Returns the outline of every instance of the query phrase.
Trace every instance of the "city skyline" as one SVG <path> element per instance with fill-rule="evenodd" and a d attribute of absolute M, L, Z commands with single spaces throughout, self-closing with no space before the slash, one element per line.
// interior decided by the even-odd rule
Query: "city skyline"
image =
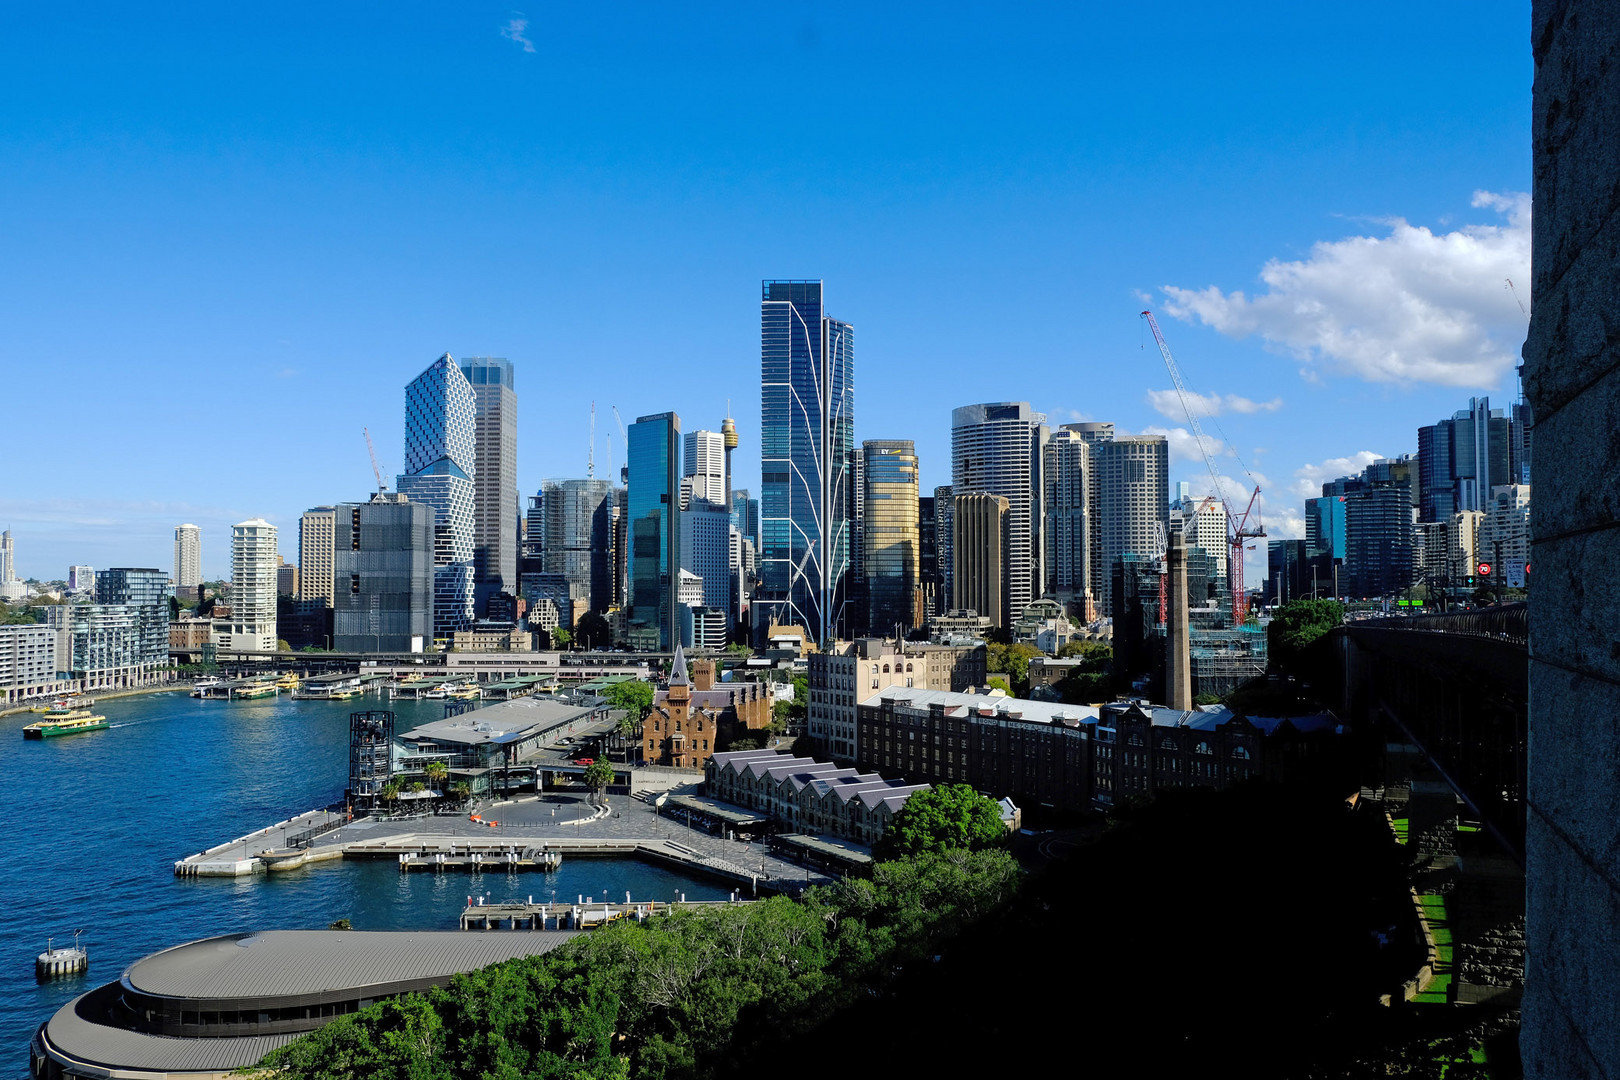
<path fill-rule="evenodd" d="M 770 273 L 831 282 L 839 316 L 862 330 L 858 439 L 912 438 L 925 491 L 949 481 L 949 410 L 970 401 L 1027 400 L 1055 422 L 1111 419 L 1122 433 L 1186 427 L 1136 312 L 1154 307 L 1193 388 L 1221 405 L 1220 425 L 1267 482 L 1269 526 L 1297 525 L 1297 496 L 1340 460 L 1413 451 L 1409 435 L 1479 393 L 1508 405 L 1528 288 L 1524 96 L 1529 73 L 1518 9 L 1438 6 L 1400 14 L 1410 33 L 1391 43 L 1377 13 L 1291 12 L 1288 34 L 1313 34 L 1325 51 L 1308 64 L 1192 5 L 1161 14 L 1178 32 L 1143 36 L 1124 12 L 1050 11 L 1034 44 L 1022 20 L 950 10 L 924 28 L 887 11 L 753 12 L 739 20 L 654 14 L 608 33 L 580 13 L 554 13 L 531 53 L 501 34 L 512 14 L 485 8 L 421 13 L 378 32 L 375 19 L 222 16 L 192 26 L 105 12 L 90 36 L 49 12 L 17 14 L 9 69 L 15 104 L 0 142 L 24 167 L 1 179 L 0 218 L 17 256 L 0 297 L 10 336 L 14 435 L 55 445 L 0 493 L 0 524 L 15 534 L 22 575 L 54 579 L 75 563 L 165 565 L 175 523 L 201 526 L 206 577 L 223 576 L 231 523 L 259 514 L 279 525 L 285 554 L 303 508 L 359 498 L 373 486 L 360 428 L 370 428 L 387 472 L 403 459 L 391 389 L 441 352 L 510 357 L 533 395 L 519 434 L 517 485 L 528 496 L 544 477 L 585 476 L 591 401 L 629 417 L 671 410 L 712 425 L 729 397 L 742 443 L 733 486 L 758 491 L 757 318 L 749 294 Z M 232 422 L 256 426 L 262 467 L 187 455 L 185 469 L 147 474 L 133 491 L 88 449 L 54 441 L 48 422 L 63 366 L 76 372 L 76 407 L 153 411 L 172 420 L 125 433 L 130 458 L 172 453 L 168 430 L 230 399 Z M 830 158 L 763 137 L 774 107 L 752 88 L 810 68 L 823 74 L 822 115 L 849 136 Z M 423 97 L 419 71 L 447 66 L 475 74 Z M 1289 300 L 1318 301 L 1329 323 L 1291 324 Z M 1263 72 L 1277 72 L 1293 89 L 1255 108 Z M 209 95 L 178 94 L 164 70 L 208 79 Z M 624 460 L 619 432 L 602 422 L 595 453 Z M 1178 436 L 1172 481 L 1199 477 Z M 986 81 L 963 70 L 1003 71 L 1016 54 L 1018 77 Z M 625 302 L 629 275 L 662 283 Z M 1457 328 L 1452 345 L 1425 331 L 1425 322 Z M 1436 55 L 1423 40 L 1460 40 L 1468 44 Z M 1087 80 L 1072 79 L 1073 56 L 1087 55 Z M 1338 329 L 1356 348 L 1323 347 Z M 122 56 L 161 61 L 127 72 Z M 1456 272 L 1447 288 L 1425 266 Z"/>

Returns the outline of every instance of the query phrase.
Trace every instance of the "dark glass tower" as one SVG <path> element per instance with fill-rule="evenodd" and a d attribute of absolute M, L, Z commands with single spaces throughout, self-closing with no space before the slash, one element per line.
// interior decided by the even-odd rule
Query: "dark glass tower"
<path fill-rule="evenodd" d="M 762 394 L 761 591 L 754 603 L 774 622 L 800 625 L 823 646 L 842 631 L 851 551 L 851 465 L 854 450 L 853 327 L 825 316 L 821 281 L 763 281 L 761 319 Z"/>
<path fill-rule="evenodd" d="M 671 651 L 679 639 L 678 610 L 675 594 L 678 564 L 677 516 L 680 488 L 681 436 L 679 415 L 671 412 L 641 417 L 628 429 L 628 574 L 630 585 L 630 640 L 632 647 L 652 651 Z"/>

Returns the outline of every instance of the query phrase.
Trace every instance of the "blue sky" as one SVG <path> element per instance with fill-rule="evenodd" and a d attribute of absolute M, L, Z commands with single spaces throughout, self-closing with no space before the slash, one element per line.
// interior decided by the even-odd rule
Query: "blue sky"
<path fill-rule="evenodd" d="M 173 524 L 203 525 L 205 573 L 228 574 L 228 524 L 258 514 L 282 526 L 282 553 L 296 558 L 296 516 L 307 505 L 363 497 L 373 484 L 361 429 L 369 426 L 386 469 L 399 469 L 404 384 L 440 353 L 507 356 L 518 367 L 520 487 L 585 471 L 590 401 L 598 402 L 597 468 L 604 469 L 612 418 L 676 409 L 687 429 L 718 426 L 729 400 L 741 435 L 737 483 L 758 489 L 758 282 L 765 277 L 822 277 L 831 313 L 856 325 L 857 438 L 915 438 L 927 487 L 949 481 L 949 409 L 985 400 L 1029 400 L 1054 420 L 1112 419 L 1125 431 L 1186 428 L 1161 393 L 1171 385 L 1137 312 L 1153 306 L 1193 389 L 1220 398 L 1219 427 L 1263 482 L 1273 535 L 1296 527 L 1302 491 L 1361 456 L 1415 451 L 1415 431 L 1485 391 L 1506 405 L 1525 320 L 1501 279 L 1513 275 L 1528 306 L 1529 5 L 1193 5 L 581 5 L 568 7 L 387 3 L 288 7 L 12 5 L 0 12 L 0 400 L 8 435 L 0 469 L 0 525 L 13 529 L 22 576 L 63 577 L 69 564 L 170 566 Z M 1175 477 L 1211 486 L 1189 440 L 1179 437 Z M 1221 473 L 1241 478 L 1237 459 L 1219 454 Z"/>

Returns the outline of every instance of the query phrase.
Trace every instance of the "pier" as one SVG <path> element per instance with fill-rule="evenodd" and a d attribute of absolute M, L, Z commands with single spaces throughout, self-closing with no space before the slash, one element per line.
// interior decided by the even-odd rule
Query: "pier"
<path fill-rule="evenodd" d="M 402 873 L 514 874 L 553 870 L 565 858 L 633 858 L 724 881 L 746 896 L 778 892 L 795 893 L 810 885 L 832 883 L 839 873 L 792 859 L 794 853 L 689 826 L 636 798 L 613 798 L 610 808 L 591 808 L 582 800 L 548 795 L 499 803 L 483 814 L 499 813 L 499 820 L 472 821 L 466 816 L 424 815 L 350 818 L 340 810 L 316 810 L 174 862 L 174 873 L 180 877 L 243 876 L 294 870 L 327 860 L 366 859 L 394 862 Z"/>
<path fill-rule="evenodd" d="M 655 916 L 675 911 L 722 907 L 732 903 L 749 902 L 734 895 L 731 900 L 701 901 L 633 901 L 627 893 L 624 903 L 580 895 L 574 904 L 560 902 L 535 904 L 530 896 L 528 903 L 484 903 L 481 896 L 476 904 L 470 901 L 460 917 L 460 928 L 465 931 L 514 930 L 576 930 L 593 929 L 624 919 L 644 922 Z"/>

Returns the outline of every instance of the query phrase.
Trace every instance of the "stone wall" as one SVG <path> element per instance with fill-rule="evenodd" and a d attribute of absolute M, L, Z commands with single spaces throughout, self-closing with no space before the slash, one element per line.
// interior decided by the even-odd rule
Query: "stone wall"
<path fill-rule="evenodd" d="M 1527 1077 L 1566 1080 L 1620 1077 L 1620 806 L 1620 600 L 1614 582 L 1620 556 L 1620 196 L 1620 8 L 1612 0 L 1534 0 L 1530 36 L 1536 65 L 1533 101 L 1534 223 L 1533 321 L 1525 350 L 1524 388 L 1534 410 L 1533 586 L 1530 604 L 1530 719 L 1526 965 L 1521 1041 Z"/>

